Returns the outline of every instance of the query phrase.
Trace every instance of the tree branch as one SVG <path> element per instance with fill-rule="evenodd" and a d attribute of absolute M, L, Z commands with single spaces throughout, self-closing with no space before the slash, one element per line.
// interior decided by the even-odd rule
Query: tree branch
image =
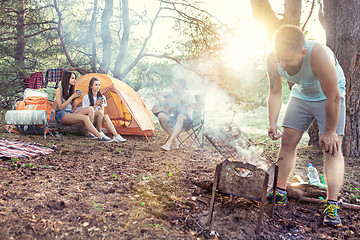
<path fill-rule="evenodd" d="M 54 7 L 58 15 L 58 26 L 56 29 L 60 40 L 60 44 L 69 63 L 73 68 L 78 68 L 78 67 L 72 60 L 67 50 L 66 44 L 62 35 L 61 29 L 62 25 L 61 21 L 61 13 L 57 4 L 57 2 L 58 1 L 54 0 Z M 81 68 L 83 69 L 78 70 L 81 74 L 85 74 L 90 72 L 86 69 L 85 69 Z"/>
<path fill-rule="evenodd" d="M 134 60 L 124 71 L 119 77 L 120 79 L 121 80 L 126 77 L 126 76 L 136 65 L 140 60 L 148 42 L 151 38 L 153 33 L 153 29 L 156 22 L 162 9 L 160 4 L 160 6 L 152 22 L 149 33 L 144 42 L 141 49 L 138 54 L 137 56 Z"/>
<path fill-rule="evenodd" d="M 302 31 L 304 31 L 306 26 L 308 22 L 309 21 L 314 9 L 315 4 L 315 0 L 313 0 L 310 12 L 307 18 L 307 19 L 302 27 Z"/>
<path fill-rule="evenodd" d="M 178 5 L 182 5 L 188 7 L 190 7 L 200 12 L 205 13 L 213 18 L 219 20 L 217 21 L 221 22 L 220 20 L 207 11 L 199 8 L 191 4 L 187 3 L 175 2 L 166 1 L 161 0 L 162 3 L 165 3 L 173 5 L 173 6 Z"/>
<path fill-rule="evenodd" d="M 35 36 L 48 31 L 52 30 L 56 30 L 56 28 L 47 28 L 49 29 L 44 29 L 38 32 L 32 34 L 26 35 L 25 34 L 25 38 L 27 38 Z"/>

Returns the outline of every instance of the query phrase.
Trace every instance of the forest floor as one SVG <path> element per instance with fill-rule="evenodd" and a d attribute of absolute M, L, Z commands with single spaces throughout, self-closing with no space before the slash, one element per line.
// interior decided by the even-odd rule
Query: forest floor
<path fill-rule="evenodd" d="M 359 211 L 342 208 L 341 215 L 343 227 L 335 228 L 322 226 L 322 204 L 299 202 L 290 196 L 287 207 L 275 207 L 274 217 L 270 218 L 270 206 L 266 206 L 260 234 L 255 234 L 259 211 L 259 203 L 246 198 L 234 197 L 231 202 L 228 195 L 218 193 L 216 197 L 212 229 L 207 225 L 212 185 L 216 165 L 224 160 L 211 144 L 207 142 L 203 148 L 194 146 L 164 152 L 160 147 L 167 137 L 162 130 L 158 130 L 158 136 L 149 138 L 149 143 L 145 137 L 127 136 L 128 141 L 124 143 L 100 143 L 94 140 L 85 140 L 83 136 L 65 135 L 60 138 L 48 136 L 46 140 L 40 135 L 10 134 L 1 129 L 0 137 L 30 143 L 35 142 L 54 149 L 53 153 L 32 158 L 4 159 L 0 160 L 0 239 L 360 239 L 360 218 Z M 344 184 L 340 198 L 345 202 L 359 205 L 360 187 L 360 159 L 346 157 L 346 167 Z M 291 177 L 297 175 L 307 181 L 306 172 L 307 165 L 310 161 L 322 174 L 322 154 L 318 147 L 300 146 L 297 155 L 297 163 Z M 279 143 L 268 141 L 263 150 L 275 160 Z M 306 191 L 313 188 L 305 184 L 303 194 L 312 194 L 308 197 L 325 197 L 325 191 Z"/>

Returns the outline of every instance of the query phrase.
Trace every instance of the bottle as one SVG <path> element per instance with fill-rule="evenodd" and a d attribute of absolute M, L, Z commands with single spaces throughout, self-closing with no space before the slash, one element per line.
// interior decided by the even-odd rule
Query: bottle
<path fill-rule="evenodd" d="M 316 185 L 320 183 L 320 181 L 319 177 L 318 172 L 315 167 L 313 167 L 311 163 L 308 164 L 307 175 L 308 177 L 311 185 Z"/>

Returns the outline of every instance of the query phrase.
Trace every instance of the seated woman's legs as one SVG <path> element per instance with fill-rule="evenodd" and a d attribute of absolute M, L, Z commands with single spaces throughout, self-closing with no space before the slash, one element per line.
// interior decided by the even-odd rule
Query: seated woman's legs
<path fill-rule="evenodd" d="M 89 116 L 81 114 L 75 113 L 68 113 L 61 119 L 61 123 L 64 124 L 72 125 L 75 124 L 83 123 L 88 132 L 90 132 L 96 136 L 98 138 L 102 138 L 101 134 L 99 133 L 90 120 Z"/>
<path fill-rule="evenodd" d="M 78 114 L 88 116 L 89 119 L 92 124 L 94 121 L 94 117 L 95 113 L 94 112 L 94 108 L 90 106 L 89 107 L 83 108 L 77 111 L 76 110 L 76 114 Z M 88 136 L 89 132 L 88 128 L 86 128 L 87 130 L 87 134 Z M 94 132 L 93 134 L 95 135 Z"/>
<path fill-rule="evenodd" d="M 103 121 L 105 122 L 107 130 L 109 130 L 109 131 L 113 136 L 117 136 L 118 134 L 109 116 L 106 114 L 105 116 L 104 114 Z"/>
<path fill-rule="evenodd" d="M 99 110 L 94 113 L 94 124 L 99 132 L 101 132 L 102 127 L 104 120 L 104 112 L 103 110 Z"/>
<path fill-rule="evenodd" d="M 114 137 L 113 136 L 113 141 L 120 142 L 124 142 L 127 140 L 125 139 L 119 134 L 117 132 L 109 116 L 108 115 L 104 115 L 104 118 L 103 118 L 106 125 L 107 130 L 109 130 L 109 131 Z"/>

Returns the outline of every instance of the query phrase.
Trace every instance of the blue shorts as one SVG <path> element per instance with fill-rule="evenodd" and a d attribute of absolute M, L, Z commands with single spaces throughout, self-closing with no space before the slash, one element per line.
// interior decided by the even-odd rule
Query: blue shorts
<path fill-rule="evenodd" d="M 325 131 L 326 125 L 326 115 L 325 108 L 326 100 L 318 101 L 307 101 L 302 99 L 294 98 L 290 98 L 284 117 L 282 126 L 291 128 L 303 131 L 307 131 L 315 118 L 319 127 L 319 131 L 322 135 Z M 345 100 L 341 97 L 340 108 L 340 115 L 339 120 L 336 131 L 337 135 L 344 135 L 345 121 L 346 108 L 345 104 Z"/>
<path fill-rule="evenodd" d="M 62 110 L 60 111 L 56 111 L 55 114 L 55 118 L 58 123 L 61 123 L 62 118 L 68 113 L 73 113 L 73 111 L 69 110 Z"/>

